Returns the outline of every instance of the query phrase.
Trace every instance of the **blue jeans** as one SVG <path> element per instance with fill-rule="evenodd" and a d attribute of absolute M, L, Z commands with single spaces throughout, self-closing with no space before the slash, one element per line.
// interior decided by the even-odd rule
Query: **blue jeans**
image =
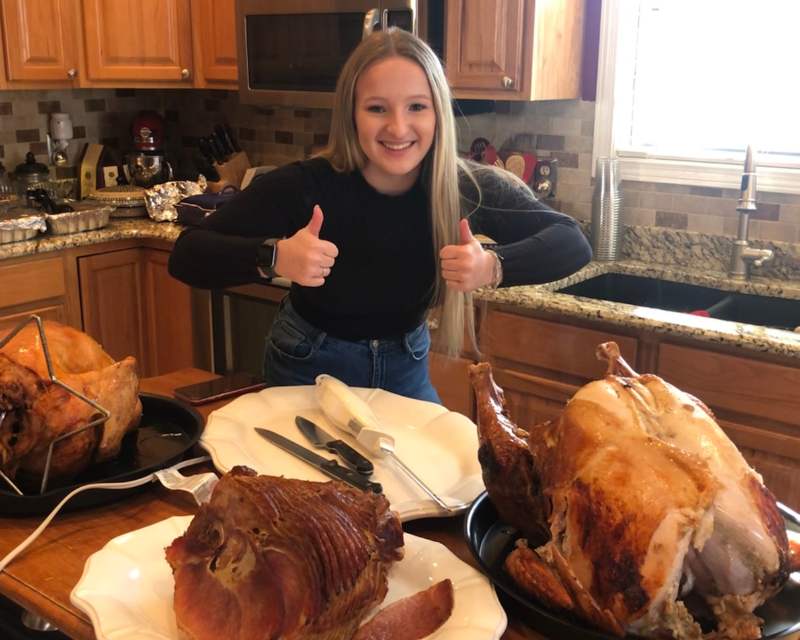
<path fill-rule="evenodd" d="M 399 338 L 350 341 L 330 336 L 305 320 L 295 311 L 287 297 L 283 301 L 267 338 L 264 361 L 264 376 L 269 386 L 313 385 L 318 374 L 327 373 L 352 386 L 384 389 L 408 397 L 442 403 L 430 380 L 428 370 L 428 354 L 430 347 L 430 335 L 426 322 Z"/>

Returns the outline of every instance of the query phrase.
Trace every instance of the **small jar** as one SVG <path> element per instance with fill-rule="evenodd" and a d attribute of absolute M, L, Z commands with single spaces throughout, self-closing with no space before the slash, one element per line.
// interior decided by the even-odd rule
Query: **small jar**
<path fill-rule="evenodd" d="M 32 152 L 28 152 L 24 163 L 19 164 L 16 168 L 14 174 L 14 179 L 16 183 L 16 189 L 17 193 L 20 197 L 24 197 L 27 191 L 30 186 L 37 185 L 49 179 L 49 170 L 47 166 L 36 161 L 34 154 Z"/>

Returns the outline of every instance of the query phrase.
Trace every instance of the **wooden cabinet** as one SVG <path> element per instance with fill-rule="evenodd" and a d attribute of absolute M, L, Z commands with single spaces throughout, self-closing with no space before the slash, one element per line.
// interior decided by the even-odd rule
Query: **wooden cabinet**
<path fill-rule="evenodd" d="M 79 0 L 0 0 L 0 11 L 2 20 L 4 75 L 8 88 L 25 88 L 70 87 L 77 86 L 79 71 L 79 50 L 78 23 L 80 12 Z"/>
<path fill-rule="evenodd" d="M 436 352 L 429 352 L 429 372 L 432 384 L 437 391 L 444 406 L 450 410 L 458 412 L 472 419 L 475 419 L 475 401 L 469 377 L 468 369 L 473 361 L 459 357 L 449 357 Z"/>
<path fill-rule="evenodd" d="M 144 299 L 141 274 L 142 250 L 137 248 L 86 256 L 78 258 L 83 322 L 84 331 L 97 340 L 116 361 L 130 355 L 138 359 L 140 374 L 150 375 L 149 363 L 146 356 L 143 326 L 144 316 Z"/>
<path fill-rule="evenodd" d="M 202 87 L 236 89 L 238 84 L 236 26 L 235 21 L 235 0 L 192 0 L 192 24 L 194 44 L 195 87 Z"/>
<path fill-rule="evenodd" d="M 81 256 L 78 260 L 83 329 L 100 343 L 113 358 L 118 360 L 129 355 L 136 357 L 141 376 L 159 375 L 182 368 L 194 366 L 191 288 L 170 277 L 167 271 L 168 251 L 137 247 Z"/>
<path fill-rule="evenodd" d="M 484 356 L 491 362 L 495 381 L 503 390 L 512 419 L 524 428 L 558 416 L 566 403 L 581 386 L 604 375 L 606 364 L 595 357 L 596 345 L 611 340 L 617 342 L 625 359 L 641 373 L 656 373 L 668 382 L 700 399 L 714 412 L 718 422 L 751 465 L 763 476 L 766 486 L 783 502 L 796 509 L 800 509 L 800 442 L 800 367 L 789 360 L 757 355 L 748 358 L 720 347 L 709 348 L 701 343 L 678 343 L 671 336 L 647 331 L 632 331 L 627 335 L 609 331 L 602 325 L 586 321 L 580 326 L 566 323 L 577 321 L 550 316 L 545 317 L 529 316 L 490 306 L 481 327 L 481 346 Z"/>
<path fill-rule="evenodd" d="M 529 428 L 534 425 L 557 417 L 563 409 L 565 404 L 574 394 L 578 390 L 578 386 L 523 372 L 514 369 L 498 367 L 493 367 L 492 373 L 495 381 L 503 390 L 509 413 L 514 421 L 524 428 Z"/>
<path fill-rule="evenodd" d="M 210 325 L 208 304 L 205 296 L 171 277 L 167 270 L 170 244 L 163 241 L 137 240 L 123 240 L 97 245 L 90 245 L 37 256 L 0 261 L 0 339 L 26 317 L 35 313 L 47 320 L 55 320 L 82 330 L 94 337 L 116 361 L 132 354 L 138 360 L 140 376 L 155 376 L 188 367 L 210 368 Z"/>
<path fill-rule="evenodd" d="M 159 375 L 194 365 L 193 345 L 194 341 L 192 311 L 192 295 L 190 287 L 171 277 L 167 269 L 169 252 L 145 248 L 143 256 L 143 283 L 145 306 L 145 317 L 144 332 L 147 337 L 146 349 L 148 363 L 153 375 Z"/>
<path fill-rule="evenodd" d="M 664 343 L 659 346 L 657 373 L 669 382 L 699 398 L 712 409 L 722 427 L 754 468 L 761 473 L 766 484 L 780 500 L 796 509 L 800 507 L 800 485 L 795 481 L 800 473 L 800 392 L 800 367 L 768 362 L 687 346 Z"/>
<path fill-rule="evenodd" d="M 624 356 L 631 364 L 636 362 L 638 350 L 637 338 L 595 329 L 586 328 L 492 309 L 481 326 L 481 347 L 485 357 L 491 362 L 495 380 L 504 390 L 511 417 L 521 425 L 532 425 L 558 415 L 566 402 L 580 386 L 603 375 L 606 365 L 595 357 L 596 346 L 611 339 L 619 345 Z"/>
<path fill-rule="evenodd" d="M 66 271 L 62 257 L 45 256 L 32 258 L 19 259 L 0 264 L 0 339 L 20 322 L 31 314 L 38 314 L 44 319 L 50 319 L 80 327 L 79 309 L 73 309 L 68 295 Z"/>
<path fill-rule="evenodd" d="M 7 84 L 5 68 L 5 62 L 4 41 L 2 31 L 2 9 L 0 6 L 0 89 L 7 89 Z"/>
<path fill-rule="evenodd" d="M 445 60 L 447 76 L 456 97 L 504 100 L 539 100 L 576 98 L 580 96 L 581 62 L 583 43 L 584 1 L 578 0 L 446 0 Z"/>
<path fill-rule="evenodd" d="M 192 39 L 189 0 L 83 0 L 83 27 L 85 42 L 87 82 L 91 84 L 105 81 L 136 83 L 143 80 L 192 84 Z"/>
<path fill-rule="evenodd" d="M 120 87 L 237 88 L 235 17 L 235 0 L 0 0 L 3 40 L 0 55 L 0 87 L 19 88 Z"/>

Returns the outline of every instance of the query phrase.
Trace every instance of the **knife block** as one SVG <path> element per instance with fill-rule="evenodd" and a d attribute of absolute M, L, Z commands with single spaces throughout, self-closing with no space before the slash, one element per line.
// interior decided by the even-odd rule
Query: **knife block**
<path fill-rule="evenodd" d="M 219 181 L 212 182 L 208 182 L 208 190 L 212 192 L 218 192 L 230 185 L 239 189 L 247 169 L 251 166 L 248 158 L 244 150 L 234 154 L 225 162 L 221 164 L 217 163 L 213 165 L 220 177 Z"/>

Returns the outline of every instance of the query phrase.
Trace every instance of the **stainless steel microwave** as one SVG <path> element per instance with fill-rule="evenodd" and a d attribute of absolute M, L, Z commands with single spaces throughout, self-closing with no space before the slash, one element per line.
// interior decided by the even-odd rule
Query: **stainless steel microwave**
<path fill-rule="evenodd" d="M 236 5 L 240 98 L 243 103 L 267 105 L 293 105 L 311 107 L 331 107 L 338 75 L 347 57 L 361 40 L 375 30 L 398 26 L 427 38 L 427 16 L 425 0 L 237 0 Z M 431 5 L 444 4 L 434 0 Z"/>

